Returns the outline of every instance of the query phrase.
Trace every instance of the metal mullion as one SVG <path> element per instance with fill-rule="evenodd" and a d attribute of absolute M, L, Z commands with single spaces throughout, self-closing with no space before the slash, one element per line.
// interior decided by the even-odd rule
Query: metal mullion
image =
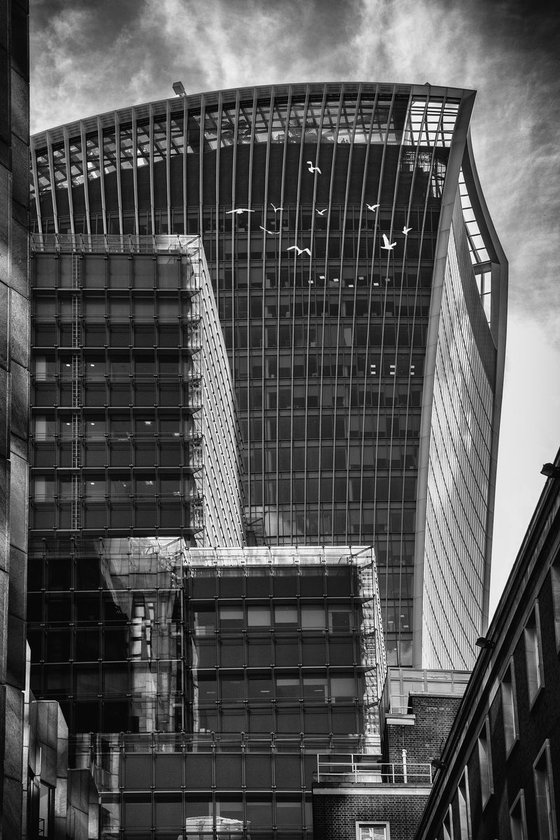
<path fill-rule="evenodd" d="M 378 473 L 379 425 L 379 415 L 381 403 L 381 393 L 382 391 L 381 382 L 383 375 L 384 339 L 386 319 L 386 309 L 388 288 L 386 283 L 383 298 L 382 321 L 381 330 L 381 340 L 379 353 L 380 357 L 380 387 L 378 392 L 377 409 L 377 423 L 375 441 L 374 474 L 374 486 L 376 484 Z M 382 159 L 380 173 L 380 179 L 378 195 L 381 195 L 381 188 L 383 180 L 386 152 L 388 143 L 391 120 L 395 101 L 396 91 L 396 87 L 393 86 L 391 101 L 388 114 L 387 125 L 383 146 Z M 377 239 L 375 234 L 372 260 L 375 261 Z M 375 493 L 376 502 L 377 504 L 377 497 Z M 388 496 L 386 500 L 388 505 Z M 390 530 L 386 533 L 390 534 Z"/>
<path fill-rule="evenodd" d="M 358 110 L 361 98 L 363 84 L 359 83 L 354 114 L 354 119 L 348 159 L 343 218 L 341 252 L 341 268 L 339 282 L 342 288 L 342 272 L 344 261 L 344 251 L 345 235 L 348 207 L 348 200 L 354 148 Z M 346 437 L 346 451 L 349 456 L 349 441 L 350 421 L 352 412 L 351 403 L 352 386 L 354 377 L 352 367 L 354 359 L 354 351 L 355 341 L 352 340 L 350 357 L 351 361 L 349 384 L 349 399 L 346 414 L 348 422 L 348 433 Z M 359 254 L 357 249 L 354 261 L 354 309 L 352 317 L 352 338 L 354 338 L 356 326 L 356 320 L 355 305 L 357 297 L 357 283 Z M 346 483 L 348 488 L 350 475 L 349 457 L 347 457 L 346 472 Z M 362 491 L 360 491 L 360 536 L 361 532 Z M 362 487 L 362 481 L 360 477 L 360 487 Z M 357 241 L 353 235 L 353 242 Z"/>
<path fill-rule="evenodd" d="M 84 197 L 87 233 L 91 236 L 91 218 L 89 196 L 89 173 L 87 157 L 87 142 L 85 130 L 85 125 L 82 120 L 80 123 L 80 134 L 82 150 L 83 179 Z"/>
<path fill-rule="evenodd" d="M 47 150 L 49 171 L 49 175 L 51 183 L 51 200 L 52 204 L 55 233 L 59 235 L 59 223 L 56 198 L 56 185 L 54 171 L 54 165 L 52 143 L 49 131 L 46 132 Z"/>
<path fill-rule="evenodd" d="M 273 85 L 270 92 L 268 133 L 265 160 L 265 170 L 264 185 L 265 183 L 263 218 L 263 227 L 267 226 L 268 193 L 270 172 L 270 160 L 272 140 L 272 132 L 274 109 L 275 88 Z M 274 258 L 276 273 L 276 305 L 277 309 L 275 329 L 276 333 L 276 362 L 278 367 L 279 355 L 279 330 L 280 316 L 279 318 L 281 295 L 280 270 L 283 229 L 282 224 L 282 211 L 280 211 L 280 230 L 278 238 L 278 248 Z M 275 477 L 277 492 L 276 505 L 278 509 L 278 491 L 280 474 L 279 461 L 279 421 L 280 417 L 279 400 L 279 380 L 277 375 L 275 380 L 276 388 L 276 405 L 275 409 L 276 427 L 275 456 L 276 455 Z M 264 265 L 266 265 L 268 254 L 265 237 Z M 265 330 L 265 312 L 263 299 L 263 338 Z M 281 191 L 284 182 L 282 177 Z M 280 200 L 280 206 L 282 206 L 282 200 Z M 263 366 L 263 378 L 264 376 L 264 364 Z M 276 223 L 276 213 L 274 213 Z"/>
<path fill-rule="evenodd" d="M 68 127 L 64 125 L 63 130 L 63 138 L 66 169 L 66 176 L 69 211 L 70 224 L 72 236 L 75 236 L 75 229 L 73 203 L 72 188 L 71 165 L 69 142 Z"/>
<path fill-rule="evenodd" d="M 154 116 L 152 103 L 150 104 L 148 109 L 149 115 L 148 132 L 149 142 L 149 157 L 148 161 L 149 171 L 150 212 L 151 231 L 152 235 L 156 235 L 155 213 L 155 209 L 154 205 L 155 201 L 154 176 Z"/>
<path fill-rule="evenodd" d="M 140 236 L 139 223 L 138 185 L 137 172 L 137 126 L 136 109 L 132 108 L 131 140 L 132 163 L 133 181 L 134 210 L 135 218 L 135 233 Z"/>
<path fill-rule="evenodd" d="M 296 316 L 297 262 L 299 257 L 294 254 L 294 282 L 292 296 L 292 318 L 291 375 L 291 388 L 292 394 L 291 413 L 292 442 L 293 440 L 294 416 L 293 398 L 294 388 L 295 330 L 297 320 Z M 298 177 L 296 189 L 296 203 L 295 244 L 297 243 L 301 209 L 301 177 L 304 147 L 304 139 L 305 133 L 302 129 L 300 136 L 300 145 L 298 167 Z M 305 457 L 304 465 L 303 510 L 307 512 L 307 460 Z M 309 85 L 306 85 L 303 113 L 307 115 L 309 100 Z M 304 447 L 307 453 L 307 408 L 305 408 L 305 417 Z M 311 273 L 311 262 L 313 258 L 313 221 L 312 219 L 311 242 L 311 251 L 312 255 L 309 259 L 309 277 Z M 307 405 L 308 379 L 308 368 L 306 364 L 305 377 L 305 392 Z M 292 493 L 291 509 L 292 533 L 293 538 L 294 502 Z M 290 111 L 287 114 L 288 126 L 290 121 Z M 294 449 L 292 444 L 292 463 Z"/>
<path fill-rule="evenodd" d="M 324 376 L 325 337 L 327 293 L 328 275 L 328 248 L 329 220 L 328 218 L 325 242 L 325 247 L 324 268 L 323 272 L 325 279 L 323 297 L 322 334 L 320 363 L 321 367 L 319 383 L 319 406 L 323 406 Z M 322 530 L 320 522 L 321 517 L 322 487 L 322 426 L 319 422 L 318 436 L 319 480 L 317 499 L 317 531 L 319 536 Z M 323 125 L 327 96 L 327 85 L 324 83 L 319 122 L 317 132 L 318 154 L 320 150 L 321 136 Z M 316 183 L 314 189 L 312 208 L 315 209 Z M 327 214 L 330 216 L 330 206 Z M 333 530 L 331 521 L 331 535 Z M 339 290 L 339 300 L 340 298 L 340 288 Z"/>
<path fill-rule="evenodd" d="M 99 116 L 97 119 L 97 136 L 98 150 L 99 170 L 100 188 L 102 212 L 103 230 L 104 235 L 108 234 L 107 213 L 104 177 L 104 156 L 103 133 L 102 123 Z"/>
<path fill-rule="evenodd" d="M 264 445 L 266 440 L 265 431 L 265 409 L 264 405 L 265 393 L 265 339 L 263 327 L 264 289 L 261 293 L 261 336 L 261 416 L 260 420 L 261 426 L 261 492 L 263 509 L 265 504 L 265 482 Z M 252 330 L 251 295 L 251 251 L 252 241 L 251 214 L 249 214 L 247 229 L 247 312 L 246 316 L 247 334 L 247 351 L 248 359 L 251 355 Z M 254 153 L 255 117 L 257 98 L 257 91 L 253 89 L 253 105 L 251 118 L 249 164 L 247 203 L 248 208 L 252 208 L 253 160 Z M 250 379 L 248 370 L 247 383 L 247 397 L 249 409 L 248 414 L 251 414 L 249 402 L 250 390 Z M 240 107 L 239 105 L 236 123 L 236 133 L 239 120 Z M 243 109 L 243 117 L 247 121 L 246 113 Z M 276 438 L 279 432 L 276 428 Z"/>
<path fill-rule="evenodd" d="M 114 118 L 115 146 L 115 164 L 117 191 L 117 198 L 119 218 L 119 233 L 122 237 L 124 234 L 124 227 L 122 193 L 122 173 L 121 164 L 120 141 L 120 123 L 118 111 L 114 111 Z"/>
<path fill-rule="evenodd" d="M 365 443 L 366 391 L 368 383 L 368 364 L 370 353 L 371 308 L 373 297 L 374 255 L 374 248 L 369 276 L 369 287 L 366 344 L 365 350 L 366 356 L 366 366 L 364 372 L 364 397 L 362 409 L 362 426 L 360 448 L 362 456 L 360 460 L 360 486 L 363 486 L 364 470 L 364 460 L 363 455 Z M 374 125 L 374 121 L 377 111 L 379 99 L 379 87 L 376 85 L 373 101 L 363 172 L 359 221 L 357 247 L 357 261 L 359 262 L 360 245 L 362 230 L 362 224 L 365 202 L 365 195 L 369 156 Z M 375 244 L 375 229 L 378 217 L 374 216 L 374 246 Z M 380 382 L 381 374 L 381 364 L 379 364 L 379 377 L 378 382 Z M 377 198 L 379 196 L 381 184 L 380 179 Z M 371 502 L 374 508 L 373 512 L 375 513 L 375 502 Z M 372 526 L 372 540 L 373 541 L 374 526 Z M 377 429 L 375 439 L 377 442 L 378 431 Z M 359 510 L 363 511 L 363 502 Z M 375 466 L 373 481 L 375 482 Z"/>
<path fill-rule="evenodd" d="M 32 136 L 30 139 L 30 151 L 32 175 L 35 197 L 36 214 L 37 220 L 38 233 L 42 236 L 43 232 L 42 227 L 42 216 L 40 200 L 39 185 L 37 163 L 37 151 L 35 141 Z"/>
<path fill-rule="evenodd" d="M 165 116 L 166 124 L 166 153 L 165 162 L 166 184 L 167 221 L 168 236 L 173 234 L 172 226 L 171 191 L 171 175 L 170 177 L 172 143 L 171 138 L 171 107 L 170 100 L 166 101 L 166 112 Z"/>
<path fill-rule="evenodd" d="M 340 124 L 340 115 L 344 92 L 343 86 L 339 97 L 335 132 L 336 134 L 331 162 L 331 168 L 329 190 L 327 221 L 327 248 L 326 252 L 327 264 L 329 259 L 328 252 L 328 245 L 330 237 L 331 219 L 331 213 L 334 183 L 334 171 L 336 163 L 336 154 L 338 142 L 338 132 Z M 338 385 L 338 363 L 340 351 L 341 310 L 342 298 L 342 278 L 339 276 L 339 305 L 337 319 L 336 342 L 336 364 L 333 394 L 334 398 L 333 413 L 333 421 L 337 419 L 336 400 Z M 332 518 L 334 518 L 335 508 L 335 461 L 336 437 L 335 422 L 333 422 L 332 445 L 333 455 L 331 496 Z M 345 506 L 346 516 L 346 539 L 348 532 L 348 522 L 349 510 L 347 493 Z M 339 268 L 342 267 L 343 256 L 339 258 Z M 328 283 L 328 271 L 326 279 Z M 331 518 L 331 530 L 333 527 Z M 325 117 L 323 112 L 322 119 Z"/>
<path fill-rule="evenodd" d="M 183 97 L 183 149 L 182 172 L 183 200 L 182 204 L 183 208 L 183 232 L 186 236 L 188 228 L 187 226 L 188 206 L 188 194 L 187 190 L 188 184 L 188 169 L 187 165 L 188 159 L 188 120 L 189 114 L 187 97 Z"/>
<path fill-rule="evenodd" d="M 223 91 L 218 92 L 217 117 L 217 139 L 215 159 L 215 198 L 214 221 L 214 235 L 215 257 L 216 267 L 219 263 L 219 253 L 220 235 L 219 224 L 220 202 L 220 167 L 221 147 L 222 129 L 223 107 Z M 216 304 L 219 305 L 220 299 L 220 277 L 218 271 L 215 271 L 214 277 Z"/>
<path fill-rule="evenodd" d="M 281 183 L 280 207 L 284 207 L 284 189 L 286 174 L 286 165 L 288 138 L 288 132 L 289 116 L 291 108 L 292 96 L 292 85 L 288 85 L 288 89 L 285 115 Z M 283 218 L 281 215 L 281 229 L 278 256 L 278 295 L 277 330 L 277 364 L 279 364 L 280 356 L 280 313 L 279 309 L 281 297 L 280 289 L 281 285 L 282 252 L 281 243 L 283 232 Z M 289 500 L 290 512 L 293 507 L 292 481 L 291 479 L 293 472 L 293 446 L 290 447 L 290 467 Z M 290 424 L 293 429 L 293 403 L 290 409 Z M 278 366 L 276 375 L 277 387 L 277 396 L 279 393 L 279 385 Z M 271 124 L 273 117 L 273 112 L 271 107 Z M 278 426 L 277 428 L 277 438 L 279 442 Z M 277 513 L 279 503 L 277 498 Z M 281 116 L 280 109 L 278 114 Z"/>

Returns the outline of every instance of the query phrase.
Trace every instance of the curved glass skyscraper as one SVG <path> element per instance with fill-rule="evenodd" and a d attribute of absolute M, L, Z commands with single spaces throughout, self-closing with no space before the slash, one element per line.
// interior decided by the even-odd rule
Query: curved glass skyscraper
<path fill-rule="evenodd" d="M 38 234 L 202 235 L 231 364 L 245 444 L 247 527 L 251 541 L 272 545 L 304 544 L 376 545 L 389 662 L 438 668 L 468 668 L 473 664 L 476 638 L 484 631 L 487 617 L 495 470 L 504 361 L 507 267 L 479 186 L 468 137 L 473 91 L 426 86 L 316 83 L 221 91 L 166 100 L 93 117 L 33 137 L 33 183 L 37 209 L 35 229 Z"/>

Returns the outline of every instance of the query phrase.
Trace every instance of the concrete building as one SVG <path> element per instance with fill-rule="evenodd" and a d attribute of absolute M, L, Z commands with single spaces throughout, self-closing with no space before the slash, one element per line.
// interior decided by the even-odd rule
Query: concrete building
<path fill-rule="evenodd" d="M 25 624 L 25 607 L 27 552 L 27 429 L 29 373 L 29 298 L 27 230 L 29 197 L 28 30 L 27 3 L 19 0 L 0 0 L 0 402 L 0 837 L 6 840 L 20 836 L 22 831 L 24 690 L 26 669 Z"/>
<path fill-rule="evenodd" d="M 37 232 L 97 235 L 201 234 L 231 363 L 245 445 L 246 513 L 251 539 L 267 544 L 356 544 L 376 546 L 389 660 L 393 664 L 440 668 L 470 668 L 475 660 L 475 640 L 486 627 L 496 456 L 504 361 L 507 267 L 482 196 L 467 133 L 475 92 L 441 87 L 358 83 L 317 83 L 219 91 L 150 103 L 86 119 L 34 136 L 32 160 Z"/>
<path fill-rule="evenodd" d="M 560 452 L 553 463 L 544 466 L 543 471 L 548 478 L 521 547 L 520 551 L 486 636 L 480 639 L 481 652 L 441 757 L 437 777 L 415 840 L 493 840 L 496 836 L 506 840 L 552 840 L 557 837 L 560 814 L 560 729 L 558 713 L 560 690 L 560 468 Z"/>

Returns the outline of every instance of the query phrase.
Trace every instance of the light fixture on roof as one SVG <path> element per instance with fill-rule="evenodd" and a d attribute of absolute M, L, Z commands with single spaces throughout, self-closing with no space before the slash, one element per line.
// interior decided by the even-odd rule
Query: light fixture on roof
<path fill-rule="evenodd" d="M 493 641 L 486 637 L 482 636 L 476 639 L 475 645 L 483 649 L 490 649 L 494 648 L 495 644 Z"/>
<path fill-rule="evenodd" d="M 545 463 L 542 468 L 540 472 L 547 477 L 552 478 L 556 478 L 556 479 L 560 478 L 560 468 L 551 463 Z"/>
<path fill-rule="evenodd" d="M 172 84 L 173 90 L 175 94 L 179 96 L 186 97 L 187 95 L 186 91 L 182 82 L 181 81 L 177 81 Z"/>

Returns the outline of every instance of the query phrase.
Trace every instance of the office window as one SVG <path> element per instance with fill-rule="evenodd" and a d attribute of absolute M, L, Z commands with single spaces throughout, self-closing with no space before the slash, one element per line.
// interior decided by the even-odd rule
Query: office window
<path fill-rule="evenodd" d="M 518 738 L 517 701 L 516 694 L 515 677 L 513 661 L 511 661 L 502 680 L 501 687 L 503 719 L 506 750 L 508 756 Z"/>
<path fill-rule="evenodd" d="M 556 644 L 557 642 L 557 648 L 560 649 L 560 558 L 551 566 L 551 578 L 553 602 Z"/>
<path fill-rule="evenodd" d="M 482 806 L 484 808 L 493 792 L 492 764 L 491 751 L 491 744 L 488 719 L 486 719 L 484 726 L 478 738 L 477 744 L 479 761 L 480 782 L 481 786 Z"/>
<path fill-rule="evenodd" d="M 528 840 L 525 807 L 524 791 L 520 790 L 510 810 L 510 818 L 511 840 Z"/>
<path fill-rule="evenodd" d="M 470 801 L 467 777 L 467 770 L 465 769 L 457 790 L 457 799 L 459 823 L 459 840 L 472 840 L 471 822 L 470 815 Z"/>
<path fill-rule="evenodd" d="M 389 823 L 356 822 L 356 840 L 390 840 L 389 827 Z"/>
<path fill-rule="evenodd" d="M 451 805 L 449 805 L 447 814 L 444 818 L 442 828 L 442 840 L 454 840 L 453 822 L 452 811 Z"/>
<path fill-rule="evenodd" d="M 557 836 L 555 805 L 550 747 L 549 742 L 547 738 L 533 766 L 536 810 L 539 840 L 554 840 Z"/>
<path fill-rule="evenodd" d="M 527 677 L 530 703 L 533 703 L 543 683 L 543 669 L 538 604 L 535 604 L 524 631 L 526 657 Z"/>

